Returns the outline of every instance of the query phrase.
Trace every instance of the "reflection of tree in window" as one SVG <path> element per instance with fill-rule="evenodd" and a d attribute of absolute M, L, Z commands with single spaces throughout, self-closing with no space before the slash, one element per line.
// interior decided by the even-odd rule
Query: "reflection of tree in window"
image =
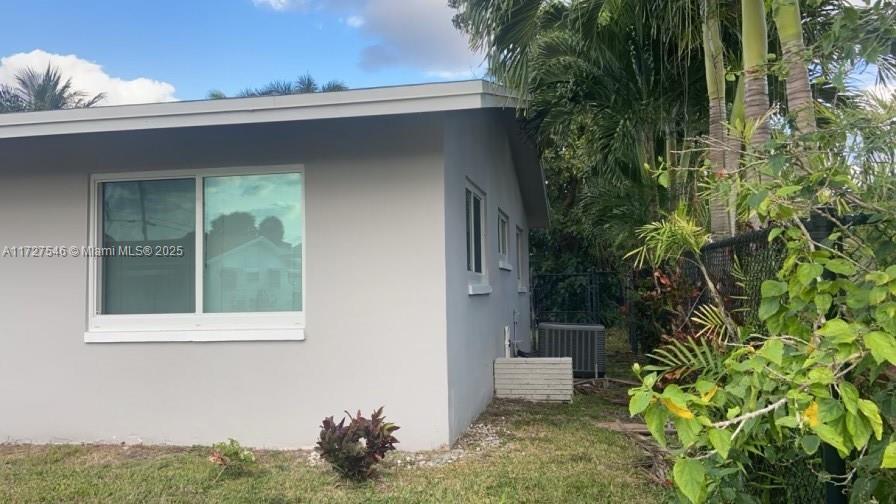
<path fill-rule="evenodd" d="M 257 231 L 255 225 L 255 216 L 246 212 L 234 212 L 215 218 L 211 223 L 211 230 L 207 233 L 206 244 L 206 257 L 215 257 L 238 246 L 248 242 L 257 237 Z"/>
<path fill-rule="evenodd" d="M 206 312 L 275 311 L 298 311 L 302 309 L 301 280 L 302 231 L 301 220 L 301 176 L 297 174 L 273 174 L 266 175 L 210 177 L 205 180 L 205 230 L 206 234 L 204 307 Z M 225 273 L 228 269 L 235 273 Z"/>
<path fill-rule="evenodd" d="M 258 233 L 272 242 L 277 245 L 288 245 L 283 241 L 284 233 L 284 226 L 281 220 L 273 215 L 266 218 L 259 224 Z"/>

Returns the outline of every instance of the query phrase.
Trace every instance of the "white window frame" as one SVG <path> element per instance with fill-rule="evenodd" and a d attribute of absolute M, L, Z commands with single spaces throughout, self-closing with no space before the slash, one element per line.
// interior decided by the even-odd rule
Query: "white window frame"
<path fill-rule="evenodd" d="M 517 275 L 518 291 L 521 294 L 528 293 L 527 279 L 525 273 L 525 266 L 527 258 L 527 250 L 525 240 L 524 230 L 520 227 L 516 226 L 516 232 L 515 236 L 516 248 Z"/>
<path fill-rule="evenodd" d="M 488 269 L 488 256 L 487 252 L 488 224 L 488 202 L 486 193 L 468 179 L 464 189 L 480 199 L 480 253 L 482 272 L 477 272 L 469 269 L 466 264 L 468 279 L 468 295 L 482 295 L 489 294 L 493 291 L 489 282 Z M 471 208 L 467 208 L 465 191 L 464 196 L 464 210 L 465 226 L 470 226 L 472 234 L 474 213 Z M 475 239 L 472 235 L 470 243 L 466 243 L 465 235 L 465 246 L 470 257 L 474 257 Z M 469 222 L 467 216 L 469 212 Z"/>
<path fill-rule="evenodd" d="M 510 239 L 509 241 L 510 220 L 506 213 L 499 208 L 498 211 L 498 228 L 497 232 L 498 252 L 498 265 L 499 269 L 507 271 L 512 271 L 513 267 L 510 261 L 509 249 Z"/>
<path fill-rule="evenodd" d="M 305 220 L 306 183 L 304 164 L 221 167 L 217 168 L 134 172 L 91 175 L 90 181 L 89 216 L 89 247 L 101 247 L 102 217 L 99 212 L 102 184 L 107 182 L 160 180 L 194 178 L 196 182 L 195 285 L 195 313 L 112 315 L 99 313 L 101 290 L 101 258 L 88 256 L 88 299 L 87 330 L 84 335 L 84 342 L 92 343 L 133 342 L 290 341 L 304 340 L 305 314 L 307 305 L 306 270 L 307 227 Z M 204 178 L 220 176 L 248 176 L 286 173 L 299 173 L 303 175 L 300 199 L 302 207 L 302 312 L 203 313 L 204 253 Z"/>

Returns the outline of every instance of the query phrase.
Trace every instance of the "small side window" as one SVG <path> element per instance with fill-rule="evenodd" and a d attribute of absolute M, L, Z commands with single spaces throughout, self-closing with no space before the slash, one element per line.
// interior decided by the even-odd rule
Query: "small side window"
<path fill-rule="evenodd" d="M 509 219 L 505 213 L 499 209 L 498 214 L 498 258 L 499 268 L 510 271 L 512 267 L 509 254 Z"/>
<path fill-rule="evenodd" d="M 523 293 L 527 292 L 527 288 L 525 275 L 523 274 L 527 252 L 525 245 L 523 231 L 520 227 L 516 227 L 515 239 L 516 249 L 516 261 L 518 289 L 519 292 Z"/>
<path fill-rule="evenodd" d="M 468 183 L 465 193 L 466 241 L 466 267 L 468 272 L 469 288 L 469 294 L 487 294 L 491 292 L 490 286 L 488 285 L 487 270 L 484 245 L 486 241 L 486 198 L 483 192 Z"/>

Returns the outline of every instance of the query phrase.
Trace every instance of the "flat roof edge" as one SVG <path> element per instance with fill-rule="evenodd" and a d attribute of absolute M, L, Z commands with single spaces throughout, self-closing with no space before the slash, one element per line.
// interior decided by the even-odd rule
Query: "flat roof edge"
<path fill-rule="evenodd" d="M 519 101 L 499 86 L 481 80 L 352 90 L 343 92 L 161 103 L 7 114 L 0 114 L 0 138 L 18 138 L 36 136 L 168 128 L 243 124 L 375 116 L 488 108 L 515 108 Z"/>

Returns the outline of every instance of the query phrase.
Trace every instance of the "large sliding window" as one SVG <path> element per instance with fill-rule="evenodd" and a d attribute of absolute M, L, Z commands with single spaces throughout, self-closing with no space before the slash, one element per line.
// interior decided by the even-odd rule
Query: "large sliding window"
<path fill-rule="evenodd" d="M 91 296 L 87 341 L 193 341 L 302 339 L 304 323 L 303 296 L 304 202 L 302 168 L 292 167 L 233 168 L 177 172 L 95 176 L 93 182 L 93 251 L 90 258 Z"/>

